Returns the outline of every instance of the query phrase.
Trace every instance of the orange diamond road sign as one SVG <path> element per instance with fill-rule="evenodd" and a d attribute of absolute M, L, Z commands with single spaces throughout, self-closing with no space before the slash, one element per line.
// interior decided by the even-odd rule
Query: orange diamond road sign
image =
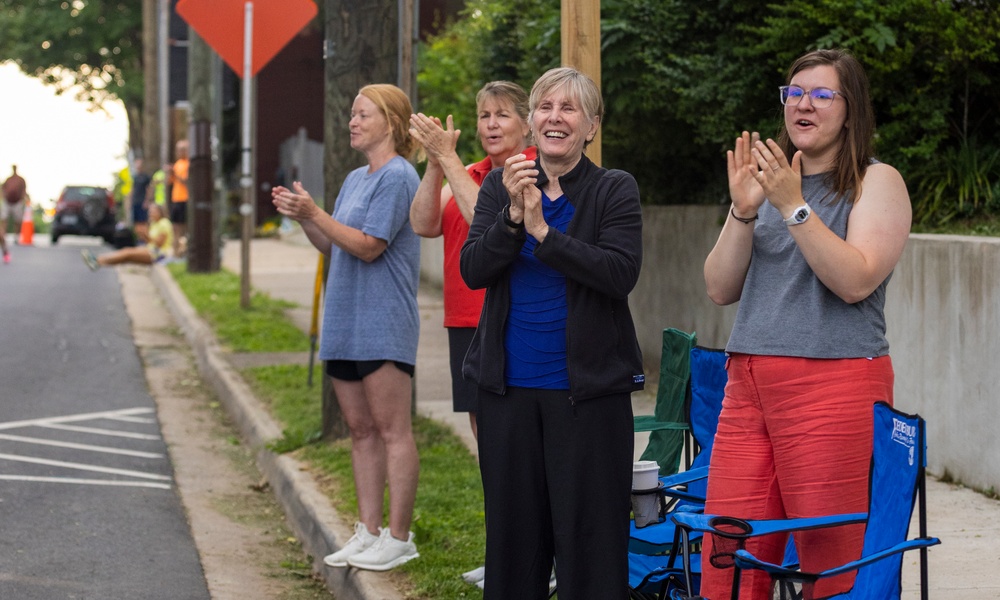
<path fill-rule="evenodd" d="M 240 77 L 244 77 L 244 32 L 245 4 L 253 4 L 253 16 L 251 77 L 255 76 L 317 13 L 317 6 L 313 0 L 180 0 L 176 7 L 177 12 Z"/>

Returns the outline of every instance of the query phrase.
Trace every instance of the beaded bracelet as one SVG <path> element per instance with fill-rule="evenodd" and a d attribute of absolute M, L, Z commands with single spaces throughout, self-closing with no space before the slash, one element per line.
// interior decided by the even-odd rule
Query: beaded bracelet
<path fill-rule="evenodd" d="M 731 207 L 731 214 L 733 218 L 740 222 L 745 224 L 749 224 L 758 219 L 758 215 L 756 214 L 750 218 L 743 218 L 736 215 L 734 211 L 734 207 Z"/>

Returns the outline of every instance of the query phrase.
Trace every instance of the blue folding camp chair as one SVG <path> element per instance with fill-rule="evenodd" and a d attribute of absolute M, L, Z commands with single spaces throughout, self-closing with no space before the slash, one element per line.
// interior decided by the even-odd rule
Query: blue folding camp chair
<path fill-rule="evenodd" d="M 691 344 L 687 350 L 689 368 L 684 377 L 685 414 L 689 429 L 686 436 L 687 456 L 694 456 L 686 471 L 660 478 L 664 494 L 673 500 L 658 523 L 639 528 L 633 520 L 630 524 L 630 540 L 629 557 L 631 590 L 652 597 L 664 597 L 679 579 L 681 565 L 678 559 L 679 538 L 674 523 L 667 518 L 667 512 L 703 510 L 708 465 L 727 379 L 725 368 L 726 356 L 723 350 L 695 346 L 695 336 L 690 334 Z"/>
<path fill-rule="evenodd" d="M 778 583 L 805 583 L 857 570 L 854 586 L 848 591 L 832 597 L 841 600 L 891 600 L 900 598 L 902 552 L 920 549 L 921 597 L 926 600 L 928 596 L 927 548 L 940 543 L 939 539 L 926 537 L 925 454 L 926 450 L 925 421 L 918 415 L 907 415 L 882 402 L 874 404 L 873 450 L 869 481 L 869 511 L 862 513 L 770 521 L 747 521 L 715 515 L 676 513 L 672 517 L 681 529 L 683 541 L 691 532 L 712 534 L 719 550 L 710 558 L 724 564 L 731 562 L 735 571 L 731 598 L 738 599 L 740 570 L 763 569 Z M 771 534 L 785 534 L 799 530 L 835 526 L 860 522 L 866 523 L 861 559 L 817 573 L 807 573 L 788 566 L 781 566 L 759 560 L 741 547 L 747 537 Z M 907 540 L 909 525 L 915 502 L 918 504 L 919 538 Z"/>

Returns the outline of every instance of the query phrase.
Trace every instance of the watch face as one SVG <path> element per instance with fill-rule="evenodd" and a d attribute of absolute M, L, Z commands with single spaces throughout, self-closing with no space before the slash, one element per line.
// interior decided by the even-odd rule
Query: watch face
<path fill-rule="evenodd" d="M 802 222 L 809 216 L 809 212 L 805 208 L 800 209 L 795 213 L 794 218 L 797 222 Z"/>

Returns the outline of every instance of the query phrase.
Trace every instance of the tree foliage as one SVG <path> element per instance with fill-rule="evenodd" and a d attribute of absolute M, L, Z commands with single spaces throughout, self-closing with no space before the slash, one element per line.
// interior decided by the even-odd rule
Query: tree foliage
<path fill-rule="evenodd" d="M 529 90 L 536 77 L 546 70 L 558 65 L 560 50 L 560 29 L 559 0 L 516 0 L 501 2 L 493 0 L 469 0 L 459 19 L 452 23 L 425 44 L 420 54 L 418 78 L 420 93 L 419 109 L 424 113 L 442 118 L 449 114 L 453 115 L 456 127 L 463 130 L 459 143 L 459 153 L 467 163 L 482 158 L 482 147 L 476 139 L 476 93 L 487 82 L 497 80 L 514 81 Z"/>
<path fill-rule="evenodd" d="M 986 198 L 984 202 L 965 202 L 964 207 L 990 207 L 997 181 L 982 169 L 996 169 L 997 161 L 989 160 L 1000 146 L 1000 94 L 995 89 L 1000 76 L 1000 13 L 997 0 L 732 0 L 603 0 L 602 5 L 602 86 L 607 106 L 603 137 L 605 165 L 630 170 L 639 182 L 644 202 L 679 203 L 726 201 L 724 153 L 742 129 L 759 131 L 765 136 L 775 136 L 782 116 L 776 88 L 784 83 L 785 70 L 796 57 L 814 48 L 839 47 L 851 51 L 866 68 L 870 78 L 878 128 L 879 158 L 899 168 L 910 185 L 919 218 L 925 218 L 924 190 L 934 190 L 938 197 Z M 432 114 L 454 113 L 457 120 L 469 122 L 474 113 L 473 94 L 483 82 L 497 78 L 511 79 L 528 87 L 540 73 L 559 62 L 559 1 L 471 0 L 462 16 L 424 48 L 419 77 L 423 107 Z M 972 192 L 939 184 L 947 175 L 952 181 L 979 182 Z M 949 177 L 958 169 L 974 170 L 981 176 Z M 463 148 L 473 159 L 479 148 L 467 140 Z"/>
<path fill-rule="evenodd" d="M 12 60 L 26 73 L 34 76 L 62 93 L 74 88 L 78 99 L 98 110 L 108 100 L 121 100 L 125 106 L 130 120 L 130 131 L 137 132 L 143 99 L 143 83 L 141 58 L 142 12 L 141 2 L 120 0 L 0 0 L 0 61 Z"/>

